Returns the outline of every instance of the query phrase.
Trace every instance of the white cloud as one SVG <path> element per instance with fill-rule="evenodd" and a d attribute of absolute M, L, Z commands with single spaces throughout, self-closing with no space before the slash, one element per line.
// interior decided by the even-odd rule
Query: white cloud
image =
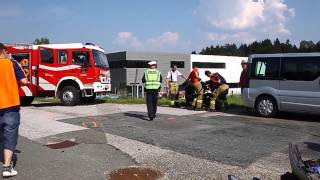
<path fill-rule="evenodd" d="M 205 38 L 211 41 L 215 41 L 221 43 L 250 43 L 257 39 L 251 34 L 246 32 L 228 33 L 221 33 L 207 32 Z"/>
<path fill-rule="evenodd" d="M 137 50 L 142 50 L 144 45 L 142 41 L 138 40 L 139 39 L 132 34 L 134 33 L 128 32 L 119 32 L 117 35 L 116 39 L 113 42 L 113 44 L 118 46 L 123 47 L 130 49 Z"/>
<path fill-rule="evenodd" d="M 175 32 L 166 32 L 157 37 L 148 39 L 147 42 L 148 43 L 153 46 L 155 47 L 159 47 L 161 48 L 165 46 L 176 46 L 178 42 L 180 37 L 179 33 Z"/>
<path fill-rule="evenodd" d="M 200 0 L 200 3 L 194 13 L 203 20 L 205 24 L 209 26 L 211 33 L 207 33 L 207 38 L 218 40 L 228 39 L 240 37 L 257 39 L 262 38 L 271 38 L 285 36 L 289 36 L 291 33 L 286 24 L 291 18 L 295 16 L 295 10 L 287 5 L 284 0 Z"/>
<path fill-rule="evenodd" d="M 118 32 L 117 36 L 113 42 L 113 44 L 122 49 L 125 48 L 129 50 L 135 50 L 158 51 L 172 51 L 174 46 L 175 49 L 179 49 L 184 50 L 189 48 L 191 44 L 190 41 L 181 41 L 180 38 L 180 34 L 177 32 L 165 32 L 161 34 L 158 36 L 147 38 L 141 39 L 143 38 L 139 38 L 131 32 Z"/>

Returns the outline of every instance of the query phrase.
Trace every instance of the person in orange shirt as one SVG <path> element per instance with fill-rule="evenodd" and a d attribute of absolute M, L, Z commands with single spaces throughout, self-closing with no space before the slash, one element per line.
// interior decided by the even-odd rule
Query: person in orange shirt
<path fill-rule="evenodd" d="M 201 109 L 202 108 L 203 98 L 203 90 L 201 82 L 201 77 L 200 79 L 198 68 L 196 67 L 195 66 L 187 79 L 187 82 L 189 79 L 192 83 L 194 87 L 196 95 L 196 98 L 194 98 L 192 105 L 195 110 Z"/>
<path fill-rule="evenodd" d="M 0 115 L 1 141 L 1 145 L 3 148 L 3 155 L 4 159 L 2 173 L 3 177 L 9 177 L 14 176 L 18 174 L 13 165 L 13 153 L 15 150 L 17 143 L 18 135 L 18 131 L 20 123 L 20 108 L 19 85 L 27 85 L 28 81 L 21 67 L 17 62 L 7 58 L 7 50 L 5 46 L 0 42 L 0 96 Z"/>

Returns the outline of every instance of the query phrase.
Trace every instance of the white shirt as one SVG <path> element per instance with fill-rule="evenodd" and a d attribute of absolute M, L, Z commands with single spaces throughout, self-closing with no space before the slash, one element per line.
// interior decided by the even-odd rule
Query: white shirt
<path fill-rule="evenodd" d="M 169 72 L 168 70 L 167 78 L 170 82 L 171 81 L 177 82 L 178 80 L 178 76 L 181 76 L 182 75 L 177 69 L 174 73 L 171 69 Z"/>

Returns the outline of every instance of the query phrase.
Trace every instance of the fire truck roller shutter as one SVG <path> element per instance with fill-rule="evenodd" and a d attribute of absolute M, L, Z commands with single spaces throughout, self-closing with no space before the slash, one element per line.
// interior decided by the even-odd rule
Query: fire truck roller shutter
<path fill-rule="evenodd" d="M 29 60 L 27 59 L 22 59 L 20 62 L 21 66 L 25 66 L 29 64 Z"/>
<path fill-rule="evenodd" d="M 29 68 L 29 60 L 27 59 L 22 59 L 20 62 L 20 64 L 24 72 L 27 77 L 29 76 L 30 72 L 28 68 Z"/>

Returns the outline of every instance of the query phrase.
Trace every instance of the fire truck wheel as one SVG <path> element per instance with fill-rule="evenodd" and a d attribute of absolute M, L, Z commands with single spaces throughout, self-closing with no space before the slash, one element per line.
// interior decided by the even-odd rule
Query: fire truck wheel
<path fill-rule="evenodd" d="M 62 102 L 65 106 L 73 106 L 78 104 L 80 100 L 80 90 L 77 88 L 73 86 L 66 86 L 64 87 L 63 87 L 61 92 L 60 94 L 60 98 Z"/>
<path fill-rule="evenodd" d="M 27 106 L 31 104 L 33 102 L 34 98 L 33 96 L 22 96 L 24 97 L 20 97 L 20 102 L 22 106 Z"/>

